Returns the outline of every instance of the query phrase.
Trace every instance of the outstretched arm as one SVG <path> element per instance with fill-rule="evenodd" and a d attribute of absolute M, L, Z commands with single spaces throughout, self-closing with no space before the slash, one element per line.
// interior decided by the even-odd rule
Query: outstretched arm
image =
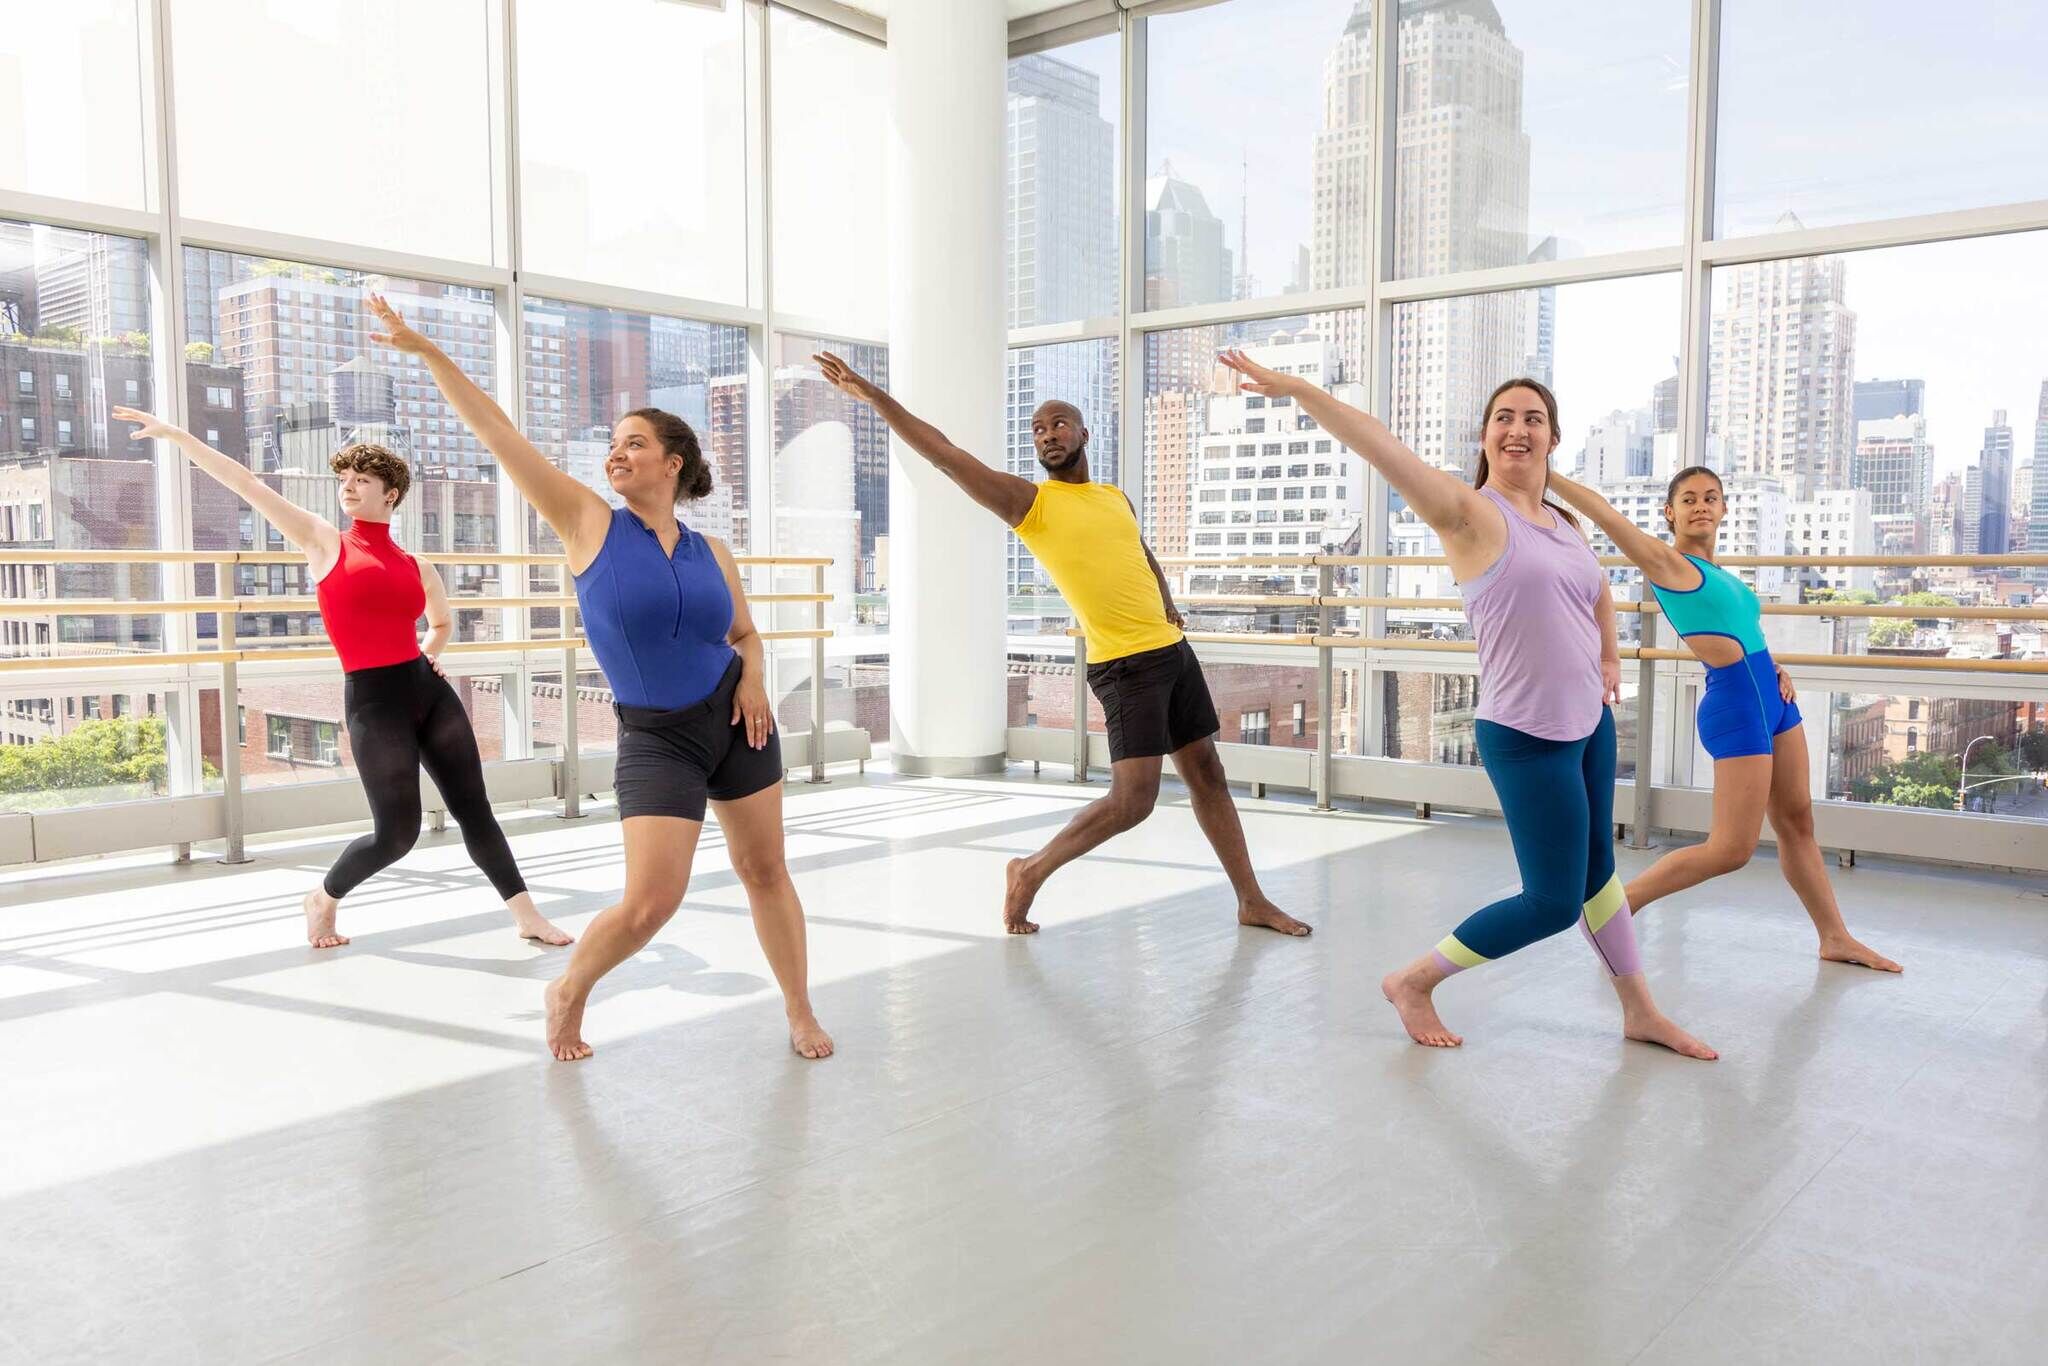
<path fill-rule="evenodd" d="M 317 580 L 335 561 L 339 552 L 339 531 L 332 523 L 289 501 L 241 462 L 223 454 L 184 429 L 139 409 L 117 406 L 110 409 L 111 419 L 137 424 L 134 438 L 166 440 L 186 455 L 192 463 L 233 492 L 272 523 L 307 558 Z"/>
<path fill-rule="evenodd" d="M 373 341 L 422 358 L 447 402 L 498 461 L 507 476 L 561 538 L 572 564 L 591 558 L 609 526 L 611 511 L 603 498 L 545 458 L 517 428 L 501 407 L 432 341 L 408 325 L 394 307 L 379 294 L 370 295 L 370 307 L 385 330 L 372 336 Z"/>
<path fill-rule="evenodd" d="M 1374 466 L 1405 501 L 1447 543 L 1470 540 L 1485 502 L 1475 489 L 1449 473 L 1427 463 L 1402 443 L 1380 419 L 1344 403 L 1304 377 L 1285 375 L 1254 362 L 1240 350 L 1223 353 L 1221 363 L 1244 377 L 1239 387 L 1261 395 L 1290 397 L 1336 439 Z"/>
<path fill-rule="evenodd" d="M 1701 572 L 1670 544 L 1645 532 L 1624 516 L 1597 491 L 1553 470 L 1549 478 L 1549 487 L 1606 533 L 1621 552 L 1640 568 L 1653 583 L 1668 588 L 1695 586 Z"/>
<path fill-rule="evenodd" d="M 1026 518 L 1038 492 L 1033 482 L 991 467 L 951 442 L 939 429 L 910 413 L 891 396 L 828 351 L 813 356 L 828 382 L 856 399 L 874 407 L 895 434 L 972 498 L 1014 528 Z"/>

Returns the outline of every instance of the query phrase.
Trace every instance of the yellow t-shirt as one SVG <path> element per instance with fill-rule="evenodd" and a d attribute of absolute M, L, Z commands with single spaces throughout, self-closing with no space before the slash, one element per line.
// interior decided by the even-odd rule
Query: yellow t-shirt
<path fill-rule="evenodd" d="M 1146 556 L 1139 526 L 1126 497 L 1118 487 L 1094 482 L 1076 484 L 1051 480 L 1040 483 L 1031 509 L 1014 531 L 1047 571 L 1075 615 L 1086 639 L 1088 663 L 1094 664 L 1172 645 L 1182 640 L 1182 632 L 1166 619 L 1159 587 Z"/>

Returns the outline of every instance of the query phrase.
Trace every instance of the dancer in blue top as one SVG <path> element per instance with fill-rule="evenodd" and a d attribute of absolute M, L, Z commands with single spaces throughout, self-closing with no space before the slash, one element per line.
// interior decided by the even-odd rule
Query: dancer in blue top
<path fill-rule="evenodd" d="M 626 885 L 620 902 L 601 912 L 586 930 L 563 976 L 546 989 L 548 1047 L 557 1059 L 571 1062 L 592 1054 L 580 1031 L 583 1012 L 596 982 L 646 945 L 677 910 L 686 889 L 707 806 L 719 817 L 734 872 L 746 890 L 758 938 L 784 995 L 792 1048 L 806 1059 L 828 1057 L 834 1048 L 808 1002 L 805 918 L 784 857 L 781 754 L 765 685 L 763 644 L 751 618 L 735 563 L 724 542 L 687 529 L 675 515 L 676 504 L 708 495 L 712 479 L 695 434 L 682 419 L 654 407 L 635 410 L 615 422 L 604 473 L 626 505 L 618 509 L 541 455 L 489 396 L 379 296 L 371 304 L 386 331 L 374 339 L 423 359 L 443 394 L 563 543 L 590 645 L 615 693 L 619 732 L 614 783 L 625 849 Z"/>
<path fill-rule="evenodd" d="M 1636 913 L 1655 900 L 1746 865 L 1755 848 L 1766 813 L 1776 834 L 1781 872 L 1800 898 L 1819 935 L 1821 958 L 1896 973 L 1901 967 L 1851 936 L 1833 893 L 1814 831 L 1806 738 L 1791 678 L 1772 659 L 1761 630 L 1761 604 L 1747 584 L 1712 561 L 1726 502 L 1719 475 L 1707 467 L 1691 467 L 1671 479 L 1663 511 L 1676 545 L 1645 534 L 1592 489 L 1553 472 L 1550 488 L 1603 529 L 1625 555 L 1641 569 L 1665 616 L 1706 668 L 1707 684 L 1696 715 L 1696 732 L 1715 763 L 1712 827 L 1705 843 L 1671 851 L 1626 885 L 1626 902 Z"/>

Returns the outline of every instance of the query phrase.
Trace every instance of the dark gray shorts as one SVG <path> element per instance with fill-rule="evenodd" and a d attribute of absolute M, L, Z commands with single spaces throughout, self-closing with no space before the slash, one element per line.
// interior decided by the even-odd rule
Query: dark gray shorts
<path fill-rule="evenodd" d="M 784 775 L 778 733 L 771 729 L 765 746 L 757 751 L 747 744 L 744 722 L 732 722 L 733 700 L 743 665 L 735 656 L 712 695 L 688 707 L 670 711 L 614 705 L 619 727 L 614 783 L 618 817 L 666 816 L 703 821 L 709 801 L 739 800 L 781 782 Z"/>
<path fill-rule="evenodd" d="M 1184 639 L 1175 644 L 1087 666 L 1088 685 L 1103 709 L 1111 761 L 1173 754 L 1189 744 L 1217 733 L 1220 725 L 1194 648 Z"/>

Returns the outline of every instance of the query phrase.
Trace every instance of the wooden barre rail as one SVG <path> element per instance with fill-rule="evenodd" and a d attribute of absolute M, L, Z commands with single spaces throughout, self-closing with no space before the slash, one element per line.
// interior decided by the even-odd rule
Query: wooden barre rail
<path fill-rule="evenodd" d="M 318 611 L 317 598 L 302 596 L 248 597 L 159 602 L 106 599 L 0 599 L 0 617 L 121 616 Z M 1966 621 L 2048 621 L 2048 602 L 2038 607 L 1954 607 L 1901 604 L 1767 603 L 1762 608 L 1765 615 L 1828 618 L 1916 619 Z M 1335 595 L 1178 595 L 1176 602 L 1220 606 L 1330 608 L 1401 608 L 1463 611 L 1463 599 Z M 576 606 L 574 595 L 449 598 L 457 611 L 518 610 Z M 832 594 L 769 593 L 745 595 L 750 604 L 811 604 L 835 601 Z M 1617 612 L 1661 614 L 1656 601 L 1615 600 Z"/>
<path fill-rule="evenodd" d="M 2012 567 L 2048 567 L 2048 553 L 2014 553 L 1999 555 L 1750 556 L 1722 556 L 1714 562 L 1724 566 L 1751 567 L 1968 567 L 1989 568 Z M 1448 567 L 1448 558 L 1443 556 L 1339 555 L 1238 557 L 1219 559 L 1182 556 L 1158 558 L 1161 565 L 1217 569 L 1335 567 Z M 1613 568 L 1634 568 L 1633 562 L 1622 555 L 1599 556 L 1602 565 Z"/>
<path fill-rule="evenodd" d="M 283 660 L 336 659 L 335 651 L 322 645 L 282 645 L 274 647 L 252 646 L 228 650 L 210 650 L 145 654 L 130 652 L 102 655 L 71 655 L 0 658 L 0 673 L 109 668 L 117 669 L 196 664 L 253 663 Z M 588 648 L 587 638 L 545 638 L 521 640 L 452 642 L 443 648 L 442 654 L 526 653 Z M 832 639 L 836 633 L 830 629 L 794 629 L 758 632 L 763 641 Z"/>
<path fill-rule="evenodd" d="M 1772 656 L 1780 664 L 1813 667 L 1838 667 L 1844 665 L 1893 670 L 1920 670 L 1961 673 L 1993 673 L 2048 676 L 2048 659 L 2034 660 L 1876 655 L 1785 654 Z M 1643 648 L 1635 653 L 1642 659 L 1699 662 L 1690 653 L 1658 648 Z"/>
<path fill-rule="evenodd" d="M 169 564 L 304 564 L 304 556 L 296 552 L 248 551 L 11 550 L 0 550 L 0 564 L 125 564 L 146 565 Z M 413 558 L 433 564 L 469 564 L 566 566 L 566 556 L 559 553 L 419 552 Z M 733 561 L 739 566 L 826 567 L 837 562 L 831 557 L 766 556 L 737 555 Z"/>
<path fill-rule="evenodd" d="M 159 602 L 107 599 L 53 599 L 19 600 L 0 598 L 0 617 L 103 616 L 142 616 L 164 614 L 254 614 L 268 612 L 318 611 L 318 598 L 305 596 L 241 597 Z M 578 600 L 573 594 L 552 596 L 450 597 L 450 604 L 456 611 L 536 609 L 550 607 L 574 607 Z M 778 593 L 745 595 L 748 604 L 777 603 L 828 603 L 834 600 L 832 594 Z"/>
<path fill-rule="evenodd" d="M 1878 655 L 1800 654 L 1772 655 L 1779 664 L 1824 668 L 1865 667 L 1892 670 L 1923 670 L 1960 673 L 1976 672 L 2027 675 L 2048 675 L 2048 660 L 2026 660 Z M 1185 638 L 1194 643 L 1247 644 L 1292 648 L 1368 649 L 1476 655 L 1476 642 L 1418 638 L 1335 635 L 1328 636 L 1199 632 L 1189 631 Z M 1700 663 L 1693 653 L 1653 647 L 1621 646 L 1618 655 L 1623 659 Z M 1065 634 L 1078 638 L 1084 633 L 1070 628 Z"/>

